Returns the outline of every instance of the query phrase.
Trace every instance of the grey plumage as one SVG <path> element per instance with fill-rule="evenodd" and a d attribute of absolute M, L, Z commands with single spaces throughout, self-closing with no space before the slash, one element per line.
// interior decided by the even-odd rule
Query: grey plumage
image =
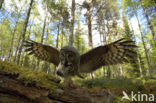
<path fill-rule="evenodd" d="M 107 45 L 101 46 L 96 47 L 81 55 L 79 53 L 74 47 L 66 46 L 62 48 L 59 50 L 56 48 L 46 45 L 32 41 L 26 41 L 25 43 L 26 51 L 28 51 L 30 55 L 34 55 L 39 59 L 45 60 L 55 64 L 58 68 L 57 74 L 64 77 L 77 75 L 81 77 L 80 74 L 81 73 L 88 73 L 92 72 L 96 70 L 102 66 L 108 65 L 112 65 L 120 63 L 128 62 L 128 58 L 133 58 L 134 55 L 136 55 L 136 53 L 133 49 L 137 47 L 132 40 L 127 40 L 123 38 Z"/>

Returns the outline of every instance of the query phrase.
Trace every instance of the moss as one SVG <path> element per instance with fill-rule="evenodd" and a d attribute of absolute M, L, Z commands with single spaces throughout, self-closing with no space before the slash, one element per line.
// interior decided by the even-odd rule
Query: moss
<path fill-rule="evenodd" d="M 120 91 L 125 90 L 131 91 L 131 90 L 135 91 L 144 89 L 142 81 L 138 80 L 139 79 L 125 78 L 121 78 L 111 79 L 101 78 L 97 78 L 93 80 L 92 79 L 90 80 L 83 80 L 78 82 L 80 82 L 82 86 L 86 86 L 90 88 L 94 88 L 98 87 L 114 90 L 122 90 Z"/>
<path fill-rule="evenodd" d="M 141 93 L 145 93 L 147 94 L 151 93 L 155 95 L 156 95 L 155 88 L 156 90 L 156 81 L 155 79 L 145 78 L 117 78 L 113 79 L 103 78 L 94 78 L 96 79 L 82 80 L 77 80 L 81 85 L 85 87 L 89 88 L 93 89 L 92 88 L 96 89 L 99 88 L 103 88 L 107 90 L 112 91 L 114 93 L 115 99 L 114 103 L 118 103 L 118 101 L 120 101 L 123 96 L 122 91 L 126 91 L 126 94 L 127 92 L 130 96 L 131 91 L 135 92 L 136 94 L 139 90 Z M 123 103 L 130 103 L 126 100 L 124 101 L 121 102 Z"/>
<path fill-rule="evenodd" d="M 15 75 L 16 77 L 17 75 L 16 79 L 20 81 L 26 85 L 31 85 L 41 88 L 45 88 L 50 90 L 51 91 L 55 90 L 56 88 L 60 88 L 61 86 L 53 81 L 57 81 L 59 79 L 57 78 L 56 77 L 49 74 L 43 73 L 45 72 L 37 71 L 33 71 L 32 69 L 20 66 L 18 66 L 15 64 L 4 61 L 0 61 L 0 73 L 3 74 L 11 76 L 11 77 Z"/>

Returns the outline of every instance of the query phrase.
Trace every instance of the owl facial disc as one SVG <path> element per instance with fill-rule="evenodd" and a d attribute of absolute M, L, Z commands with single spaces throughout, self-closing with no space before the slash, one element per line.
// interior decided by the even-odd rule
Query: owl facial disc
<path fill-rule="evenodd" d="M 60 58 L 60 62 L 57 68 L 57 75 L 64 77 L 69 76 L 73 76 L 77 74 L 78 69 L 80 61 L 80 56 L 78 52 L 74 47 L 67 46 L 63 47 L 60 51 L 59 58 Z"/>

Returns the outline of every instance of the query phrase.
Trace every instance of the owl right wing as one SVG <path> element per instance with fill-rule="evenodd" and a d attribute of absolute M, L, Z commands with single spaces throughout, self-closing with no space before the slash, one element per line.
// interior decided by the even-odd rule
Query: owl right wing
<path fill-rule="evenodd" d="M 51 46 L 40 44 L 42 43 L 38 43 L 31 40 L 27 41 L 26 40 L 24 46 L 26 47 L 25 51 L 30 53 L 29 54 L 29 55 L 33 55 L 39 59 L 44 60 L 50 62 L 55 64 L 53 65 L 58 65 L 60 60 L 59 59 L 59 50 L 58 49 Z"/>
<path fill-rule="evenodd" d="M 106 65 L 110 65 L 126 62 L 128 62 L 128 58 L 133 58 L 133 56 L 136 56 L 136 51 L 135 53 L 134 48 L 138 47 L 134 44 L 134 42 L 130 40 L 125 40 L 124 38 L 122 39 L 121 39 L 107 45 L 101 46 L 94 48 L 87 52 L 81 55 L 80 60 L 80 67 L 79 72 L 82 73 L 88 73 L 96 70 L 101 67 Z"/>

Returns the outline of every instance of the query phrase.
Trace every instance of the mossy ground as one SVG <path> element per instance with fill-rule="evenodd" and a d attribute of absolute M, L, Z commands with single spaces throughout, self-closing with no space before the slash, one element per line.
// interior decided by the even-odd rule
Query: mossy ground
<path fill-rule="evenodd" d="M 156 79 L 144 78 L 117 78 L 113 79 L 103 78 L 97 78 L 93 79 L 86 79 L 84 80 L 80 79 L 76 79 L 73 81 L 77 82 L 75 83 L 81 86 L 94 91 L 102 89 L 105 89 L 111 92 L 114 92 L 114 95 L 116 99 L 113 103 L 117 103 L 122 97 L 123 96 L 122 91 L 125 91 L 130 94 L 131 92 L 132 91 L 136 93 L 139 91 L 139 92 L 144 93 L 151 93 L 155 95 L 156 97 Z M 54 76 L 40 71 L 35 71 L 29 68 L 21 67 L 23 66 L 17 66 L 16 64 L 5 62 L 7 61 L 0 61 L 0 73 L 10 75 L 13 77 L 11 78 L 15 78 L 20 81 L 26 85 L 30 85 L 35 86 L 41 88 L 45 88 L 50 90 L 51 91 L 58 88 L 63 88 L 63 86 L 52 81 L 56 81 L 58 79 Z M 129 103 L 129 101 L 125 101 L 122 101 L 122 103 Z"/>
<path fill-rule="evenodd" d="M 55 76 L 48 74 L 45 73 L 40 71 L 35 71 L 29 68 L 24 67 L 20 66 L 18 66 L 15 64 L 4 61 L 0 61 L 0 73 L 10 76 L 13 78 L 14 78 L 22 82 L 23 83 L 25 84 L 23 85 L 35 86 L 41 88 L 49 89 L 51 91 L 57 88 L 58 88 L 62 87 L 58 84 L 53 81 L 59 81 L 58 78 L 55 77 Z"/>
<path fill-rule="evenodd" d="M 116 99 L 114 102 L 114 103 L 118 103 L 118 101 L 120 101 L 123 96 L 122 92 L 124 91 L 129 94 L 130 97 L 131 91 L 135 92 L 133 93 L 137 93 L 139 92 L 145 94 L 154 94 L 156 98 L 156 79 L 144 78 L 116 78 L 112 79 L 104 78 L 94 78 L 96 79 L 80 80 L 81 79 L 76 80 L 79 84 L 80 85 L 83 87 L 89 88 L 93 90 L 105 89 L 113 93 L 113 94 Z M 127 101 L 129 100 L 125 100 L 120 103 L 133 103 L 129 101 Z"/>

